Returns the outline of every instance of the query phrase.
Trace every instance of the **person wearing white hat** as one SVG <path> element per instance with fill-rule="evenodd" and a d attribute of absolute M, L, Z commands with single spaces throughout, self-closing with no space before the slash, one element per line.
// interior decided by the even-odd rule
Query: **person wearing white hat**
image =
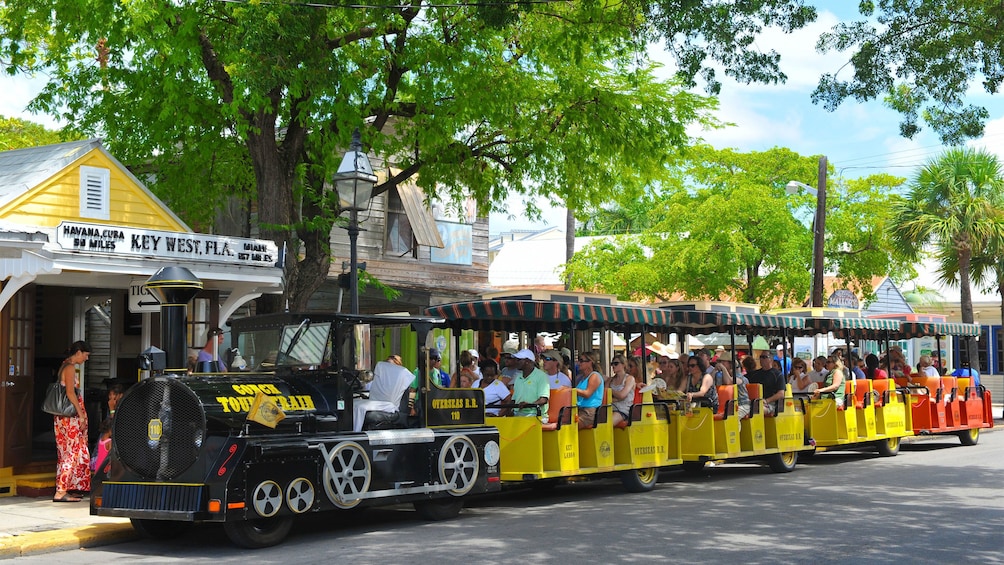
<path fill-rule="evenodd" d="M 473 359 L 473 366 L 472 370 L 476 376 L 474 387 L 478 387 L 481 379 L 482 375 L 479 363 L 480 361 L 480 355 L 477 349 L 469 349 L 468 351 Z"/>
<path fill-rule="evenodd" d="M 540 412 L 542 416 L 547 414 L 550 389 L 547 374 L 536 366 L 536 355 L 529 349 L 523 349 L 512 355 L 522 372 L 513 381 L 513 389 L 512 402 L 519 405 L 515 415 L 524 416 L 536 416 L 538 412 L 536 407 L 540 407 Z"/>

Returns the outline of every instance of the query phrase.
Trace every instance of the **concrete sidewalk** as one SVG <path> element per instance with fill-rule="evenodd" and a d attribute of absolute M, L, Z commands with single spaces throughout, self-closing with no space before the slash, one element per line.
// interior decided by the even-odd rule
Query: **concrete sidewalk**
<path fill-rule="evenodd" d="M 140 536 L 134 531 L 128 519 L 90 516 L 88 499 L 75 503 L 53 503 L 50 498 L 31 498 L 15 496 L 0 498 L 0 559 L 8 559 L 23 556 L 105 545 L 136 539 Z M 988 432 L 1004 429 L 1003 417 L 1004 405 L 994 405 L 993 411 L 996 426 Z"/>
<path fill-rule="evenodd" d="M 132 528 L 128 519 L 90 516 L 88 499 L 75 503 L 53 503 L 50 498 L 31 498 L 15 496 L 0 498 L 0 559 L 8 559 L 22 556 L 90 547 L 130 540 L 139 537 Z"/>

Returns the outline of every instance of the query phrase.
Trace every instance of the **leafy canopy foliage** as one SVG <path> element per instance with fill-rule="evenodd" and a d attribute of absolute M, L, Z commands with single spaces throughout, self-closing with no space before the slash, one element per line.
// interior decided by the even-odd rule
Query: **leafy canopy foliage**
<path fill-rule="evenodd" d="M 64 132 L 52 131 L 39 124 L 16 118 L 10 118 L 0 115 L 0 151 L 41 146 L 82 139 L 80 135 L 68 131 Z"/>
<path fill-rule="evenodd" d="M 801 304 L 811 286 L 812 231 L 795 217 L 799 210 L 807 211 L 810 219 L 815 202 L 809 195 L 787 196 L 784 188 L 789 180 L 813 181 L 817 171 L 817 157 L 802 157 L 784 148 L 745 153 L 699 146 L 687 152 L 674 166 L 675 179 L 654 196 L 656 202 L 649 210 L 649 227 L 636 236 L 607 238 L 584 248 L 566 267 L 566 274 L 574 287 L 616 294 L 624 299 L 666 300 L 675 298 L 739 300 L 773 307 Z M 838 274 L 846 286 L 868 296 L 873 275 L 899 274 L 896 257 L 885 230 L 890 204 L 896 199 L 891 190 L 904 179 L 879 175 L 856 181 L 832 183 L 828 189 L 826 259 L 827 270 Z"/>
<path fill-rule="evenodd" d="M 996 156 L 984 150 L 958 148 L 949 150 L 926 164 L 912 181 L 907 196 L 895 206 L 891 229 L 894 240 L 903 253 L 914 259 L 933 249 L 940 278 L 944 281 L 954 280 L 957 273 L 960 292 L 962 322 L 973 323 L 974 317 L 971 292 L 973 273 L 980 279 L 987 258 L 981 256 L 974 271 L 973 259 L 995 248 L 1004 237 L 1004 170 Z"/>
<path fill-rule="evenodd" d="M 190 220 L 215 209 L 212 203 L 232 195 L 256 200 L 262 236 L 290 246 L 285 267 L 290 307 L 300 309 L 329 273 L 329 235 L 339 212 L 325 188 L 355 127 L 362 127 L 367 152 L 392 160 L 396 171 L 376 189 L 378 194 L 412 178 L 429 196 L 455 202 L 473 197 L 483 212 L 499 207 L 509 194 L 556 197 L 572 206 L 595 205 L 621 190 L 637 190 L 663 174 L 668 157 L 688 141 L 686 126 L 696 123 L 710 124 L 714 101 L 685 91 L 697 73 L 710 74 L 710 61 L 720 61 L 752 80 L 780 79 L 774 58 L 752 50 L 751 39 L 766 23 L 795 30 L 816 16 L 798 0 L 767 0 L 752 2 L 585 2 L 481 6 L 407 3 L 367 9 L 319 8 L 307 4 L 156 1 L 102 2 L 10 0 L 0 5 L 0 55 L 11 72 L 47 71 L 52 79 L 32 107 L 61 117 L 87 133 L 104 136 L 111 151 L 128 163 L 147 163 L 156 174 L 155 191 Z M 681 60 L 678 81 L 659 81 L 645 51 L 649 40 L 662 36 Z"/>
<path fill-rule="evenodd" d="M 908 2 L 900 0 L 861 0 L 858 11 L 869 20 L 839 24 L 820 37 L 817 47 L 820 51 L 851 51 L 849 65 L 853 66 L 853 75 L 848 81 L 837 77 L 839 73 L 823 74 L 812 96 L 813 101 L 832 111 L 846 98 L 864 101 L 884 97 L 887 105 L 902 115 L 900 134 L 910 139 L 922 129 L 918 122 L 922 119 L 950 146 L 982 135 L 989 113 L 984 107 L 966 103 L 967 91 L 973 82 L 980 82 L 987 93 L 996 95 L 1004 77 L 1004 35 L 1000 32 L 1004 19 L 1004 4 L 979 0 L 919 0 Z"/>

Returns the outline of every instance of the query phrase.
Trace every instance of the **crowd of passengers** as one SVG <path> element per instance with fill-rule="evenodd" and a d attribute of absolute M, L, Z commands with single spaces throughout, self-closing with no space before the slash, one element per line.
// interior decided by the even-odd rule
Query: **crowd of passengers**
<path fill-rule="evenodd" d="M 597 408 L 602 405 L 606 389 L 611 392 L 614 426 L 630 418 L 632 404 L 637 401 L 636 392 L 652 391 L 656 399 L 676 401 L 687 407 L 702 405 L 719 411 L 718 386 L 737 385 L 736 411 L 741 419 L 749 414 L 751 405 L 747 384 L 761 384 L 764 414 L 773 415 L 789 384 L 794 394 L 804 394 L 812 398 L 829 398 L 843 406 L 847 379 L 888 379 L 915 375 L 938 376 L 946 374 L 938 359 L 927 355 L 920 356 L 916 372 L 909 366 L 900 347 L 893 347 L 882 358 L 868 353 L 863 360 L 853 351 L 845 364 L 844 350 L 836 349 L 830 355 L 813 358 L 811 371 L 803 358 L 789 356 L 779 344 L 774 354 L 764 351 L 736 359 L 721 345 L 716 350 L 699 349 L 689 354 L 680 354 L 657 341 L 647 347 L 654 364 L 646 367 L 641 356 L 615 354 L 605 372 L 597 352 L 582 352 L 573 364 L 568 348 L 549 348 L 542 336 L 537 336 L 530 348 L 518 349 L 514 341 L 506 342 L 501 352 L 489 345 L 483 358 L 476 349 L 461 351 L 458 370 L 452 375 L 443 370 L 441 352 L 430 348 L 430 379 L 440 387 L 481 388 L 485 395 L 486 414 L 493 416 L 546 416 L 551 389 L 572 388 L 577 399 L 579 429 L 593 427 Z M 975 386 L 980 385 L 978 372 L 964 364 L 952 376 L 972 376 Z M 417 390 L 419 385 L 417 371 L 412 371 L 411 389 Z M 386 361 L 401 366 L 401 358 L 395 355 Z"/>

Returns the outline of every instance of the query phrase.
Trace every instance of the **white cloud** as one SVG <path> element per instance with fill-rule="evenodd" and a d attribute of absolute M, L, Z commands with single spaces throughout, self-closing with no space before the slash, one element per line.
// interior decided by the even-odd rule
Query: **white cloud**
<path fill-rule="evenodd" d="M 5 74 L 0 76 L 0 91 L 4 92 L 4 96 L 0 98 L 0 115 L 17 118 L 37 123 L 54 130 L 62 127 L 58 121 L 50 116 L 31 114 L 26 108 L 30 101 L 38 95 L 46 84 L 46 78 L 40 77 L 10 76 Z"/>
<path fill-rule="evenodd" d="M 997 155 L 1000 160 L 1004 163 L 1004 116 L 988 121 L 985 128 L 985 132 L 983 137 L 977 140 L 972 140 L 967 143 L 968 146 L 976 148 L 982 148 Z"/>

